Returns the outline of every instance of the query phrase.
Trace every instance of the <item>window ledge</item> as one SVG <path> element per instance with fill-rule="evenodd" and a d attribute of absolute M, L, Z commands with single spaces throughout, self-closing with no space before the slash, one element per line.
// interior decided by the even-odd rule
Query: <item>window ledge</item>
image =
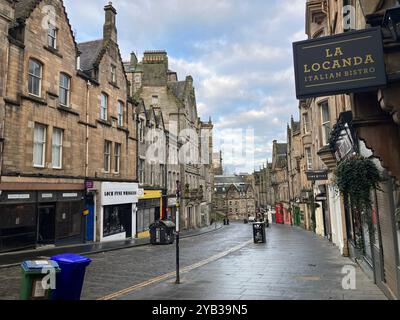
<path fill-rule="evenodd" d="M 59 98 L 59 95 L 49 91 L 46 92 L 47 94 L 48 95 L 55 98 Z"/>
<path fill-rule="evenodd" d="M 91 127 L 92 128 L 97 129 L 97 126 L 93 124 L 85 122 L 86 121 L 78 121 L 78 125 L 79 124 Z"/>
<path fill-rule="evenodd" d="M 118 126 L 117 124 L 117 129 L 121 131 L 123 131 L 127 133 L 129 133 L 129 131 L 126 127 Z"/>
<path fill-rule="evenodd" d="M 103 125 L 110 127 L 112 127 L 112 123 L 110 121 L 99 119 L 97 119 L 96 122 Z"/>
<path fill-rule="evenodd" d="M 60 54 L 58 50 L 58 49 L 53 48 L 49 46 L 46 46 L 45 44 L 44 49 L 57 56 L 60 58 L 63 58 L 63 55 Z"/>
<path fill-rule="evenodd" d="M 118 84 L 111 81 L 109 81 L 109 84 L 115 88 L 118 89 L 119 89 L 121 88 L 117 85 Z"/>
<path fill-rule="evenodd" d="M 47 106 L 47 101 L 44 99 L 40 97 L 30 94 L 28 95 L 21 95 L 22 100 L 23 99 L 32 101 L 37 103 L 43 105 Z"/>
<path fill-rule="evenodd" d="M 58 106 L 57 109 L 60 111 L 72 114 L 76 116 L 80 116 L 80 114 L 76 111 L 75 111 L 71 108 L 62 106 Z"/>

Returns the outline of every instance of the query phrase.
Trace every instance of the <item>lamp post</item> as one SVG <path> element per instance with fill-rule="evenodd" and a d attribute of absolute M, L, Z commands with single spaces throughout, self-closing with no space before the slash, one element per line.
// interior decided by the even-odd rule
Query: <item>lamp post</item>
<path fill-rule="evenodd" d="M 180 259 L 179 254 L 180 228 L 180 219 L 179 215 L 180 205 L 180 199 L 181 193 L 180 182 L 176 180 L 176 195 L 177 201 L 176 208 L 177 206 L 176 215 L 176 282 L 175 282 L 177 285 L 180 284 Z"/>

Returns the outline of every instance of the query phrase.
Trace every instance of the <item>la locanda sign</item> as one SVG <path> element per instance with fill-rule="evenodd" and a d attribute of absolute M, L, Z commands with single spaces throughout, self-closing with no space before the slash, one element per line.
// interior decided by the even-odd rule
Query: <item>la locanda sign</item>
<path fill-rule="evenodd" d="M 371 28 L 358 31 L 344 33 L 337 35 L 293 43 L 296 83 L 296 90 L 297 98 L 299 99 L 353 92 L 371 89 L 385 86 L 387 81 L 384 59 L 381 28 Z"/>

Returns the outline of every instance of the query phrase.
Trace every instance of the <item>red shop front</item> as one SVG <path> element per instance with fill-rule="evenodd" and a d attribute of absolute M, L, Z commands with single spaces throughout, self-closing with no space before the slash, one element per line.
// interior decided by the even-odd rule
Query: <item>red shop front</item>
<path fill-rule="evenodd" d="M 285 210 L 282 203 L 276 205 L 276 223 L 279 224 L 284 224 L 285 222 Z"/>

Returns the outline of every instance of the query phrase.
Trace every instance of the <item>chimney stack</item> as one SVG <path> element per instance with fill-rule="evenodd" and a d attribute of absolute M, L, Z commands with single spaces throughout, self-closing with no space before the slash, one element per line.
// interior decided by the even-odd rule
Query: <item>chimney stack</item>
<path fill-rule="evenodd" d="M 117 44 L 117 37 L 116 18 L 117 12 L 115 8 L 113 7 L 112 2 L 110 2 L 104 7 L 105 15 L 105 22 L 103 30 L 103 39 L 105 42 L 112 41 Z"/>

